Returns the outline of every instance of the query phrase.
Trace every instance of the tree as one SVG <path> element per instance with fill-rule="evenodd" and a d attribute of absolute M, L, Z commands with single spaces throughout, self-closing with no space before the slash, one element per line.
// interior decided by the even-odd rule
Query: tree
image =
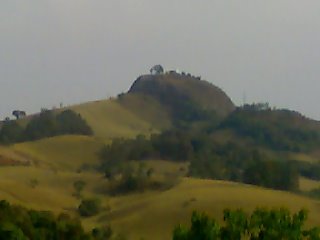
<path fill-rule="evenodd" d="M 15 121 L 7 121 L 5 122 L 4 122 L 2 127 L 0 131 L 0 142 L 5 144 L 9 144 L 21 141 L 22 140 L 23 128 Z"/>
<path fill-rule="evenodd" d="M 150 73 L 154 75 L 157 74 L 163 74 L 164 70 L 164 68 L 160 65 L 156 65 L 154 66 L 150 69 Z"/>
<path fill-rule="evenodd" d="M 92 135 L 93 133 L 92 129 L 90 128 L 86 122 L 81 116 L 82 115 L 78 114 L 71 110 L 66 110 L 56 116 L 57 123 L 59 127 L 59 132 L 63 134 L 75 134 L 88 135 Z"/>
<path fill-rule="evenodd" d="M 93 198 L 89 198 L 91 199 L 85 199 L 81 201 L 81 203 L 78 208 L 80 215 L 86 217 L 90 217 L 95 215 L 98 214 L 101 209 L 101 203 L 99 199 Z"/>
<path fill-rule="evenodd" d="M 16 117 L 16 119 L 18 119 L 22 118 L 26 116 L 26 112 L 25 111 L 15 110 L 12 112 L 12 115 Z"/>

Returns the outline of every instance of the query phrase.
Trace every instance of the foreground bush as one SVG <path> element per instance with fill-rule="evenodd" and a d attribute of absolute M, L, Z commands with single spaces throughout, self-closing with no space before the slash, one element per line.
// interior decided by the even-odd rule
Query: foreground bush
<path fill-rule="evenodd" d="M 94 228 L 89 234 L 85 232 L 79 220 L 79 219 L 72 218 L 66 214 L 61 214 L 58 216 L 53 215 L 51 212 L 30 210 L 19 206 L 11 205 L 6 201 L 2 200 L 0 203 L 0 240 L 106 240 L 111 239 L 113 232 L 109 225 L 98 228 Z"/>
<path fill-rule="evenodd" d="M 10 205 L 7 201 L 2 200 L 0 203 L 0 239 L 11 240 L 26 240 L 30 239 L 39 240 L 45 239 L 56 240 L 83 240 L 96 239 L 89 234 L 85 233 L 79 220 L 71 218 L 67 214 L 62 214 L 57 217 L 49 212 L 29 210 L 19 206 Z"/>
<path fill-rule="evenodd" d="M 266 240 L 281 239 L 296 240 L 305 239 L 316 240 L 320 239 L 320 228 L 314 228 L 306 230 L 303 226 L 307 218 L 307 212 L 302 210 L 292 215 L 287 209 L 276 209 L 270 210 L 258 208 L 250 215 L 248 215 L 241 210 L 237 210 L 233 211 L 227 210 L 224 211 L 224 224 L 220 225 L 216 220 L 203 213 L 193 212 L 191 219 L 191 226 L 190 228 L 180 225 L 175 228 L 173 234 L 173 240 L 208 240 L 237 239 Z"/>

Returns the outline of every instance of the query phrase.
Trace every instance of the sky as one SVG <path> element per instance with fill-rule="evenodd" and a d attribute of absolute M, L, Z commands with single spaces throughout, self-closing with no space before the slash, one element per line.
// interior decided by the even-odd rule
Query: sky
<path fill-rule="evenodd" d="M 272 106 L 296 110 L 309 117 L 320 120 L 320 93 L 320 0 L 314 0 L 175 0 L 29 0 L 0 0 L 0 119 L 10 115 L 13 109 L 25 110 L 29 113 L 37 112 L 42 108 L 51 108 L 62 103 L 66 105 L 107 98 L 128 90 L 135 79 L 142 74 L 146 74 L 153 65 L 161 64 L 167 69 L 178 69 L 198 75 L 223 89 L 237 105 L 241 105 L 245 99 L 246 103 L 257 102 L 268 102 Z"/>

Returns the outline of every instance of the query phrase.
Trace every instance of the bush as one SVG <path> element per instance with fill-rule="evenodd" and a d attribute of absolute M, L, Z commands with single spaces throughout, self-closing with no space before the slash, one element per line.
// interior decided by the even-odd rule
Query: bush
<path fill-rule="evenodd" d="M 56 217 L 50 212 L 29 210 L 19 206 L 10 205 L 7 201 L 2 200 L 0 203 L 0 239 L 11 240 L 45 239 L 56 240 L 68 239 L 69 240 L 91 240 L 96 238 L 92 238 L 90 234 L 85 233 L 79 220 L 72 218 L 65 214 Z"/>
<path fill-rule="evenodd" d="M 101 210 L 101 203 L 99 199 L 93 198 L 91 199 L 86 199 L 82 200 L 80 206 L 79 204 L 78 210 L 81 216 L 86 217 L 90 217 L 98 214 Z"/>
<path fill-rule="evenodd" d="M 113 232 L 112 231 L 111 227 L 108 225 L 106 226 L 104 226 L 100 228 L 94 228 L 92 231 L 92 236 L 97 240 L 107 240 L 111 238 Z"/>
<path fill-rule="evenodd" d="M 293 164 L 293 163 L 282 161 L 255 161 L 247 167 L 244 172 L 244 178 L 243 180 L 245 183 L 257 185 L 270 188 L 284 190 L 289 190 L 294 191 L 299 188 L 299 176 L 298 172 Z"/>
<path fill-rule="evenodd" d="M 56 119 L 58 124 L 60 133 L 63 134 L 73 134 L 88 135 L 92 135 L 93 133 L 92 129 L 90 128 L 86 122 L 81 116 L 82 115 L 78 114 L 71 110 L 67 110 L 57 115 Z"/>

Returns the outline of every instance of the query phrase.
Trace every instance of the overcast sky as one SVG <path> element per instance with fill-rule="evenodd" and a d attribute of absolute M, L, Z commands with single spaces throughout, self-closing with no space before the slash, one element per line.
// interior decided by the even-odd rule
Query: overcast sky
<path fill-rule="evenodd" d="M 66 105 L 109 97 L 127 90 L 138 75 L 145 73 L 155 64 L 161 64 L 168 69 L 179 69 L 201 76 L 224 90 L 236 104 L 242 104 L 245 93 L 247 102 L 269 102 L 272 106 L 285 107 L 299 111 L 312 118 L 320 119 L 320 37 L 320 0 L 162 0 L 1 0 L 0 1 L 0 117 L 10 116 L 13 109 L 20 109 L 29 112 L 36 112 L 42 107 L 50 108 L 62 102 Z"/>

